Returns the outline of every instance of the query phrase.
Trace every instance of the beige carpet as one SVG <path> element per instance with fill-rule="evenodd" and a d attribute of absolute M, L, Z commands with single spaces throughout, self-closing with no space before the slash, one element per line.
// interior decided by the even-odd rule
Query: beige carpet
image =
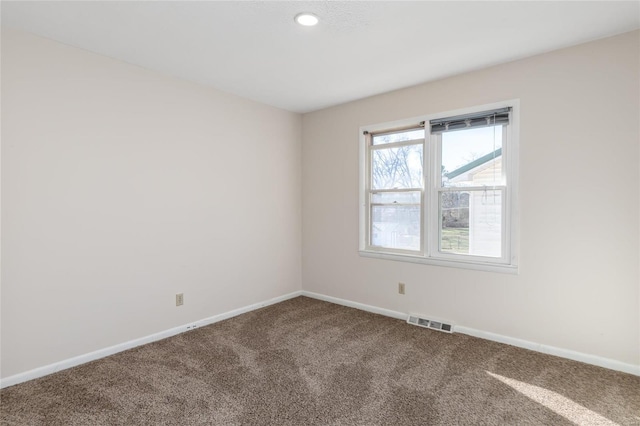
<path fill-rule="evenodd" d="M 612 425 L 640 425 L 640 378 L 630 375 L 458 334 L 451 335 L 411 326 L 402 321 L 301 297 L 20 385 L 1 390 L 1 423 L 7 425 L 338 425 Z"/>

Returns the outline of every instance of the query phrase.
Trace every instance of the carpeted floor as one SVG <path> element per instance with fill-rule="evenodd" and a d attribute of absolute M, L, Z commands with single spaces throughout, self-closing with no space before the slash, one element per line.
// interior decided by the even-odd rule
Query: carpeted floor
<path fill-rule="evenodd" d="M 5 425 L 410 425 L 640 425 L 640 378 L 638 377 L 459 334 L 450 335 L 413 326 L 401 321 L 303 297 L 288 301 L 26 383 L 1 390 L 0 422 Z"/>

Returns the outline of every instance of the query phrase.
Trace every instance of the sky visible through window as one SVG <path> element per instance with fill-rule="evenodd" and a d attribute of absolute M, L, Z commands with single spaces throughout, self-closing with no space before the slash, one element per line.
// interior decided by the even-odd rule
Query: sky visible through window
<path fill-rule="evenodd" d="M 502 147 L 502 126 L 491 126 L 486 127 L 446 132 L 442 133 L 442 162 L 445 172 L 451 172 L 469 163 Z"/>

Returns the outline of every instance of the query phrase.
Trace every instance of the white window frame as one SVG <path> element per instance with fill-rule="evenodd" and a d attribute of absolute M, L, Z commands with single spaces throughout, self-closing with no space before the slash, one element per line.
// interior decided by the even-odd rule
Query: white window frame
<path fill-rule="evenodd" d="M 372 141 L 374 136 L 387 133 L 393 133 L 416 129 L 423 129 L 423 126 L 414 123 L 414 125 L 403 128 L 399 128 L 395 127 L 390 131 L 378 128 L 372 131 L 367 134 L 363 134 L 367 148 L 365 164 L 366 172 L 366 191 L 365 198 L 367 207 L 367 211 L 365 215 L 365 227 L 367 231 L 365 234 L 365 251 L 386 253 L 390 250 L 394 253 L 408 255 L 421 255 L 424 253 L 425 241 L 424 237 L 425 227 L 425 202 L 424 181 L 425 183 L 424 157 L 423 160 L 423 167 L 422 184 L 420 188 L 385 189 L 375 190 L 372 187 L 372 183 L 371 179 L 372 173 L 371 169 L 373 152 L 377 150 L 387 149 L 412 145 L 417 145 L 415 140 L 389 143 L 378 145 L 373 145 Z M 388 249 L 383 247 L 375 246 L 371 244 L 371 213 L 372 209 L 371 196 L 374 193 L 382 193 L 385 192 L 420 192 L 420 233 L 421 237 L 419 250 L 393 249 Z M 426 155 L 426 133 L 422 143 L 423 157 Z"/>
<path fill-rule="evenodd" d="M 518 230 L 519 226 L 518 175 L 519 141 L 519 100 L 515 99 L 506 101 L 432 114 L 401 120 L 360 127 L 360 182 L 359 201 L 360 225 L 359 252 L 361 256 L 400 261 L 451 267 L 518 274 Z M 440 240 L 439 229 L 440 223 L 439 200 L 441 172 L 440 165 L 441 134 L 431 135 L 429 124 L 431 120 L 497 109 L 511 107 L 510 124 L 504 128 L 502 152 L 503 172 L 506 185 L 504 189 L 503 210 L 502 257 L 498 258 L 439 252 Z M 369 246 L 370 232 L 369 218 L 371 206 L 369 202 L 370 186 L 370 138 L 367 133 L 373 134 L 384 131 L 417 126 L 421 122 L 425 122 L 425 138 L 423 150 L 423 163 L 424 185 L 421 213 L 421 248 L 419 252 L 407 252 L 400 250 Z"/>

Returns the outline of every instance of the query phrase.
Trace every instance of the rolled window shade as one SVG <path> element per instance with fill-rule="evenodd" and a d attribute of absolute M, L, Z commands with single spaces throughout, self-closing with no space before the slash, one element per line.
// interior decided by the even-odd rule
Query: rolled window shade
<path fill-rule="evenodd" d="M 509 124 L 509 115 L 511 108 L 508 107 L 499 109 L 443 118 L 435 119 L 430 121 L 431 134 L 466 129 Z"/>

